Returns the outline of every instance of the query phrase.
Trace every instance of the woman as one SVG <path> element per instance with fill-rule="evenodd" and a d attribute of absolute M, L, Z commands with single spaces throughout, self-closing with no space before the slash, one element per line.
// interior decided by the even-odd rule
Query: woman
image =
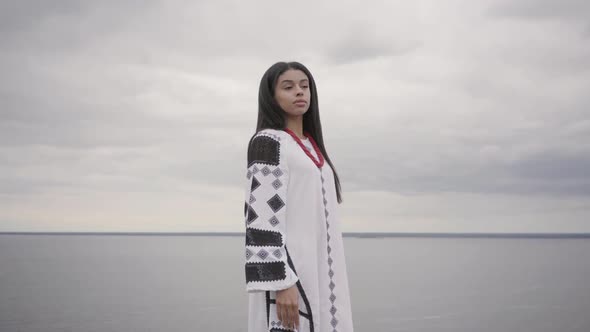
<path fill-rule="evenodd" d="M 327 154 L 323 141 L 315 82 L 309 70 L 298 62 L 278 62 L 269 68 L 262 77 L 259 90 L 259 107 L 256 133 L 250 139 L 247 156 L 247 182 L 245 199 L 246 253 L 245 273 L 249 302 L 249 332 L 275 331 L 344 332 L 353 331 L 347 271 L 337 207 L 342 200 L 339 179 Z"/>

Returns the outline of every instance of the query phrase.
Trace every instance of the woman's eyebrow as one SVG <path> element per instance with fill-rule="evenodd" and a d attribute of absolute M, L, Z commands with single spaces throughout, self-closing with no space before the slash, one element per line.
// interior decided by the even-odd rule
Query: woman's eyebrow
<path fill-rule="evenodd" d="M 288 82 L 293 83 L 293 80 L 284 80 L 280 83 L 283 83 Z M 307 81 L 309 80 L 307 79 L 304 79 L 300 80 L 300 82 Z"/>

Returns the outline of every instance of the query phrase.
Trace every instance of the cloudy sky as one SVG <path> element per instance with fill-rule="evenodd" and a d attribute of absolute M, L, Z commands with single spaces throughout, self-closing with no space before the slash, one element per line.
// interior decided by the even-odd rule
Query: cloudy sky
<path fill-rule="evenodd" d="M 582 0 L 378 1 L 300 1 L 284 3 L 273 1 L 27 1 L 0 1 L 0 231 L 242 231 L 246 145 L 256 126 L 258 82 L 266 69 L 276 61 L 301 61 L 311 70 L 317 83 L 326 147 L 341 177 L 344 201 L 340 207 L 344 231 L 442 232 L 590 232 L 590 2 Z"/>

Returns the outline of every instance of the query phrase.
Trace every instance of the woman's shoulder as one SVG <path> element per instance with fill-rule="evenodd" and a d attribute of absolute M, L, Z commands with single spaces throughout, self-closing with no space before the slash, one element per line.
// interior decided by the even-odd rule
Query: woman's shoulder
<path fill-rule="evenodd" d="M 282 130 L 278 129 L 269 128 L 265 128 L 255 133 L 254 138 L 258 137 L 263 136 L 269 137 L 279 142 L 285 138 L 286 132 Z"/>
<path fill-rule="evenodd" d="M 277 129 L 265 128 L 255 133 L 250 141 L 248 149 L 248 164 L 250 165 L 255 161 L 266 164 L 273 165 L 279 165 L 279 163 L 286 164 L 286 146 L 280 142 L 285 142 L 285 132 Z"/>

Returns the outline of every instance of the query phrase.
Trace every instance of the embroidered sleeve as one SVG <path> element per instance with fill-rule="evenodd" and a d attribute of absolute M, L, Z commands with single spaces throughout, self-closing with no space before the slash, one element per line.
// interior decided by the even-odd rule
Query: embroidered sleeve
<path fill-rule="evenodd" d="M 285 247 L 287 236 L 286 230 L 287 190 L 289 172 L 285 158 L 284 149 L 281 145 L 281 137 L 275 135 L 268 131 L 260 131 L 251 141 L 248 148 L 247 180 L 245 210 L 245 224 L 246 228 L 245 247 L 245 275 L 248 292 L 286 289 L 298 282 L 298 277 L 289 266 Z"/>

